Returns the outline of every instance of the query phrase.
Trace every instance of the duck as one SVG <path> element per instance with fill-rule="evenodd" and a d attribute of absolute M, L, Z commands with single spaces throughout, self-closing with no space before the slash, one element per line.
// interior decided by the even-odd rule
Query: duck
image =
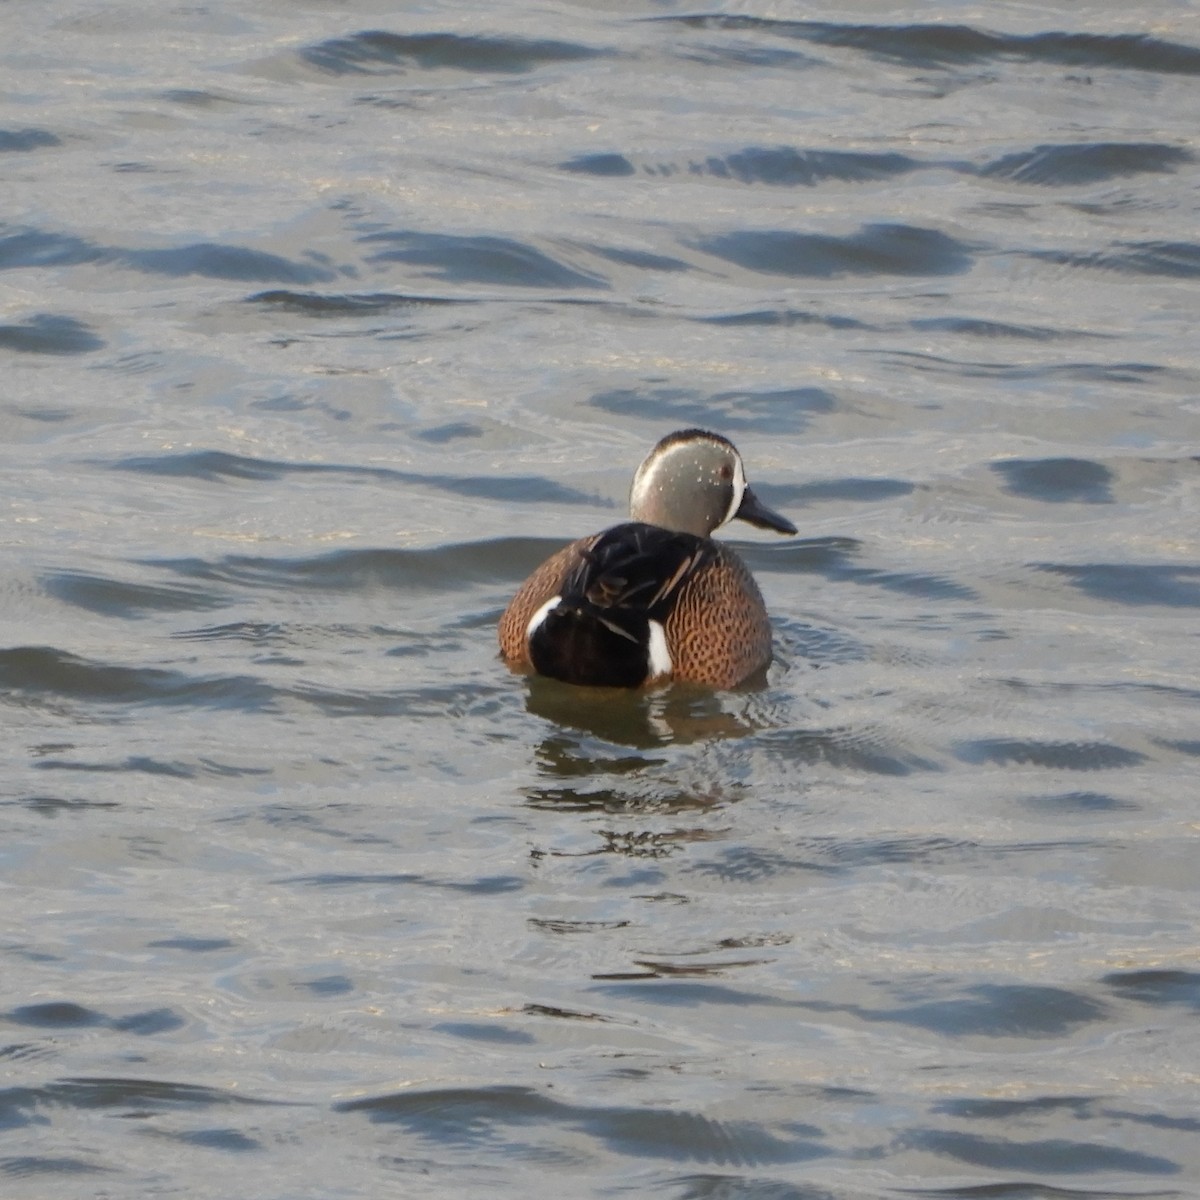
<path fill-rule="evenodd" d="M 497 627 L 501 656 L 510 666 L 575 685 L 633 689 L 675 680 L 721 690 L 734 688 L 766 668 L 772 657 L 771 625 L 762 595 L 749 569 L 731 548 L 711 538 L 714 530 L 734 519 L 790 536 L 798 533 L 793 523 L 764 505 L 749 487 L 741 455 L 729 439 L 706 429 L 690 428 L 669 433 L 656 444 L 634 474 L 629 500 L 630 520 L 570 543 L 537 567 L 510 601 Z"/>

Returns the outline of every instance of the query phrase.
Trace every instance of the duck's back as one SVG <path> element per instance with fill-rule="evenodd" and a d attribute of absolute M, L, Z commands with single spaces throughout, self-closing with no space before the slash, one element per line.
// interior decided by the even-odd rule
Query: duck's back
<path fill-rule="evenodd" d="M 499 625 L 502 656 L 511 662 L 568 682 L 609 686 L 638 686 L 657 678 L 669 677 L 719 687 L 732 687 L 768 663 L 771 653 L 771 630 L 761 595 L 747 568 L 735 553 L 714 540 L 632 521 L 565 547 L 539 567 L 513 598 Z"/>

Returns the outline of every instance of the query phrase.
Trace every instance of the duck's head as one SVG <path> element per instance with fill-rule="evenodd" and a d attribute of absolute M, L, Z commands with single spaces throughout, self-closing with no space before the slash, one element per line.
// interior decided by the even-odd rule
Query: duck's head
<path fill-rule="evenodd" d="M 798 531 L 790 521 L 761 504 L 747 483 L 741 456 L 732 443 L 720 435 L 700 429 L 686 429 L 669 434 L 656 445 L 635 473 L 630 495 L 630 513 L 633 520 L 704 537 L 733 518 L 793 536 Z"/>

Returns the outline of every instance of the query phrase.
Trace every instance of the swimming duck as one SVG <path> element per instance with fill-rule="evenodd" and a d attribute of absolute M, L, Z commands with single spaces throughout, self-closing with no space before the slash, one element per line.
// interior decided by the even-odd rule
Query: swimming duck
<path fill-rule="evenodd" d="M 761 503 L 748 486 L 741 457 L 729 439 L 699 428 L 673 432 L 659 441 L 635 473 L 630 495 L 630 521 L 572 543 L 543 562 L 518 590 L 501 619 L 498 631 L 502 657 L 508 662 L 569 683 L 630 688 L 671 679 L 730 689 L 767 665 L 771 657 L 771 628 L 762 596 L 748 568 L 732 550 L 709 537 L 715 529 L 734 518 L 793 536 L 797 527 Z"/>

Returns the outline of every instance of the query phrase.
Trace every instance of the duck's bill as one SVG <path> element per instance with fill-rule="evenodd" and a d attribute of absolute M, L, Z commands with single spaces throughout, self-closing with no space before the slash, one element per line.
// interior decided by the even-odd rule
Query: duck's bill
<path fill-rule="evenodd" d="M 788 520 L 763 504 L 754 494 L 749 487 L 746 487 L 739 507 L 734 517 L 756 526 L 773 530 L 783 534 L 794 535 L 798 532 L 797 528 Z"/>

